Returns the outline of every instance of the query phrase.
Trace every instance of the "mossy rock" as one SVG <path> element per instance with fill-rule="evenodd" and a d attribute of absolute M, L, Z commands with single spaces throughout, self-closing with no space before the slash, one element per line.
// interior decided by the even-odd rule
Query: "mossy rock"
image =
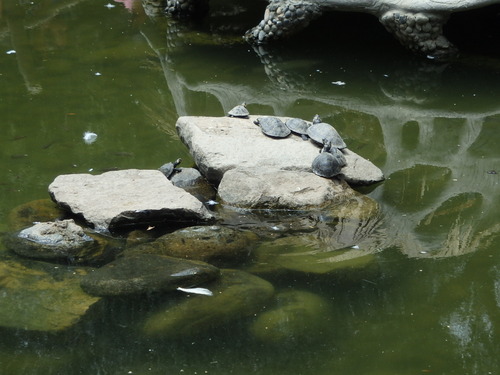
<path fill-rule="evenodd" d="M 298 236 L 291 236 L 277 239 L 273 241 L 262 243 L 255 251 L 255 265 L 251 270 L 257 272 L 261 272 L 259 265 L 263 264 L 262 272 L 271 271 L 275 272 L 285 269 L 307 273 L 324 274 L 343 269 L 357 268 L 364 267 L 371 263 L 374 258 L 373 252 L 350 247 L 346 248 L 340 248 L 330 247 L 317 237 L 317 233 Z"/>
<path fill-rule="evenodd" d="M 212 292 L 213 296 L 197 295 L 191 295 L 182 301 L 172 305 L 168 303 L 146 319 L 142 327 L 143 333 L 149 337 L 177 338 L 196 335 L 232 321 L 250 316 L 260 311 L 270 301 L 274 294 L 274 287 L 266 280 L 242 271 L 226 269 L 222 270 L 220 279 L 214 282 L 205 284 L 204 287 Z"/>
<path fill-rule="evenodd" d="M 99 298 L 90 296 L 82 291 L 80 287 L 80 278 L 88 271 L 80 268 L 67 268 L 68 272 L 60 273 L 56 277 L 41 269 L 29 268 L 20 262 L 4 260 L 0 264 L 0 288 L 2 292 L 2 299 L 0 305 L 0 326 L 35 331 L 62 331 L 76 324 L 91 306 L 99 300 Z"/>
<path fill-rule="evenodd" d="M 329 334 L 333 331 L 334 323 L 331 306 L 328 301 L 318 295 L 309 292 L 296 290 L 290 290 L 276 294 L 276 303 L 274 307 L 265 312 L 259 314 L 250 327 L 250 332 L 254 338 L 269 344 L 286 345 L 307 344 L 317 340 L 321 335 Z"/>
<path fill-rule="evenodd" d="M 89 274 L 81 280 L 81 288 L 91 295 L 100 296 L 121 296 L 172 291 L 179 287 L 193 286 L 219 278 L 219 269 L 207 263 L 197 261 L 185 260 L 166 256 L 151 254 L 134 254 L 121 257 Z"/>
<path fill-rule="evenodd" d="M 170 233 L 160 237 L 154 241 L 131 249 L 127 252 L 134 253 L 142 253 L 164 255 L 185 259 L 205 261 L 210 263 L 223 262 L 239 263 L 246 260 L 250 252 L 249 250 L 259 238 L 254 232 L 240 230 L 222 226 L 193 226 Z"/>
<path fill-rule="evenodd" d="M 41 199 L 28 202 L 18 206 L 11 210 L 8 216 L 9 229 L 12 231 L 18 231 L 31 226 L 36 222 L 53 221 L 57 219 L 64 218 L 67 214 L 67 212 L 58 207 L 56 203 L 49 199 Z"/>

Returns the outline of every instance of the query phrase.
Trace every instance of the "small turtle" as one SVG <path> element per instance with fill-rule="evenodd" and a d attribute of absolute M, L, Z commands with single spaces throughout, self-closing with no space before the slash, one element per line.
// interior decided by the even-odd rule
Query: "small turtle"
<path fill-rule="evenodd" d="M 261 117 L 254 121 L 255 124 L 260 126 L 262 132 L 266 135 L 270 137 L 277 138 L 284 138 L 290 135 L 291 131 L 279 118 L 275 117 Z"/>
<path fill-rule="evenodd" d="M 341 169 L 347 164 L 344 156 L 341 151 L 337 148 L 332 146 L 330 140 L 324 139 L 324 144 L 323 148 L 318 156 L 313 160 L 312 165 L 312 169 L 315 174 L 322 177 L 329 178 L 333 177 L 341 173 Z"/>
<path fill-rule="evenodd" d="M 228 116 L 230 117 L 241 118 L 248 118 L 249 116 L 249 112 L 246 108 L 246 103 L 242 103 L 241 105 L 238 105 L 233 108 L 228 112 Z"/>
<path fill-rule="evenodd" d="M 285 123 L 285 124 L 292 132 L 301 136 L 303 140 L 308 140 L 309 136 L 307 134 L 307 130 L 312 125 L 304 120 L 297 118 L 291 118 L 293 119 L 288 119 Z"/>
<path fill-rule="evenodd" d="M 323 140 L 326 139 L 330 141 L 333 147 L 340 149 L 346 148 L 347 147 L 345 143 L 342 138 L 333 126 L 329 124 L 322 122 L 318 115 L 316 115 L 313 120 L 313 124 L 308 128 L 307 133 L 310 138 L 314 141 L 318 143 L 323 144 Z"/>
<path fill-rule="evenodd" d="M 163 165 L 158 169 L 169 179 L 176 173 L 181 171 L 181 169 L 177 168 L 176 167 L 182 162 L 182 158 L 179 158 L 173 162 L 170 162 Z"/>
<path fill-rule="evenodd" d="M 323 122 L 321 118 L 317 113 L 313 118 L 312 123 L 315 124 L 321 123 Z"/>

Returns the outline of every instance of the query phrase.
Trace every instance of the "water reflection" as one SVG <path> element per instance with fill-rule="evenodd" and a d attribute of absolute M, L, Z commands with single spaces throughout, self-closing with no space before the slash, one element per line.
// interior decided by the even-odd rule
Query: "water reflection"
<path fill-rule="evenodd" d="M 368 56 L 361 51 L 353 62 L 324 50 L 316 51 L 313 46 L 299 52 L 277 48 L 270 51 L 261 46 L 251 48 L 259 59 L 266 81 L 249 81 L 242 73 L 240 78 L 231 64 L 253 58 L 246 47 L 221 48 L 214 45 L 212 53 L 203 56 L 203 75 L 210 79 L 192 80 L 197 61 L 186 61 L 186 52 L 194 45 L 206 45 L 208 36 L 196 35 L 185 25 L 169 20 L 167 27 L 168 43 L 156 45 L 149 42 L 158 55 L 178 113 L 194 114 L 189 106 L 191 96 L 203 93 L 221 107 L 212 114 L 220 115 L 240 102 L 246 102 L 250 110 L 281 115 L 307 114 L 307 106 L 327 111 L 323 117 L 337 126 L 357 152 L 363 153 L 381 163 L 389 178 L 385 185 L 373 192 L 373 196 L 384 201 L 388 212 L 386 224 L 391 234 L 404 253 L 417 257 L 458 255 L 477 250 L 484 239 L 495 233 L 495 214 L 487 203 L 496 200 L 497 176 L 487 173 L 498 161 L 498 151 L 492 149 L 496 133 L 490 129 L 497 127 L 500 106 L 489 99 L 491 90 L 500 87 L 500 77 L 496 71 L 485 71 L 472 77 L 457 76 L 457 72 L 466 69 L 461 60 L 451 63 L 440 63 L 401 56 L 392 61 L 382 56 Z M 443 207 L 459 201 L 462 195 L 478 195 L 476 215 L 463 215 L 460 202 L 445 216 L 451 224 L 446 231 L 439 227 L 445 238 L 433 237 L 430 243 L 422 238 L 422 223 L 437 215 L 443 215 Z M 227 76 L 229 71 L 240 79 L 234 81 Z M 345 86 L 335 85 L 338 81 L 345 82 Z M 488 140 L 485 133 L 495 133 Z M 437 228 L 433 221 L 428 227 Z"/>

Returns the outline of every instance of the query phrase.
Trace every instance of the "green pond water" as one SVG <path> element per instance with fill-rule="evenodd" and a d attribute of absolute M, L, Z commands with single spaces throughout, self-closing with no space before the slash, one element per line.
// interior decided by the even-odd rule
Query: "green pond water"
<path fill-rule="evenodd" d="M 9 232 L 8 216 L 12 209 L 27 202 L 48 197 L 47 187 L 57 175 L 69 173 L 100 173 L 107 170 L 133 168 L 154 169 L 181 156 L 186 166 L 193 162 L 174 129 L 180 115 L 221 116 L 233 106 L 244 101 L 252 113 L 310 118 L 317 113 L 335 126 L 351 149 L 378 165 L 387 177 L 386 182 L 360 190 L 380 204 L 376 231 L 369 231 L 370 220 L 346 223 L 357 228 L 346 231 L 345 244 L 371 247 L 372 259 L 362 266 L 323 273 L 290 271 L 258 274 L 279 289 L 311 292 L 327 303 L 329 312 L 313 323 L 310 336 L 298 340 L 291 334 L 277 344 L 256 339 L 248 332 L 252 318 L 238 319 L 203 333 L 175 339 L 144 337 L 132 327 L 155 302 L 152 298 L 112 301 L 90 312 L 75 326 L 59 334 L 16 327 L 16 316 L 3 317 L 0 329 L 0 374 L 385 374 L 498 374 L 500 370 L 500 225 L 499 202 L 500 158 L 500 56 L 493 46 L 498 46 L 498 8 L 451 18 L 448 32 L 464 53 L 456 60 L 444 63 L 417 58 L 405 52 L 373 18 L 364 15 L 328 14 L 295 39 L 264 50 L 246 44 L 238 37 L 260 19 L 265 3 L 213 1 L 211 15 L 200 24 L 188 26 L 145 15 L 140 2 L 114 2 L 74 0 L 26 2 L 7 0 L 0 3 L 0 232 Z M 1 248 L 0 304 L 16 310 L 16 296 L 8 293 L 17 282 L 8 262 L 14 259 Z M 95 143 L 87 145 L 82 138 L 87 130 L 99 135 Z M 464 22 L 477 17 L 471 33 L 465 33 Z M 63 273 L 73 272 L 71 267 L 48 265 Z"/>

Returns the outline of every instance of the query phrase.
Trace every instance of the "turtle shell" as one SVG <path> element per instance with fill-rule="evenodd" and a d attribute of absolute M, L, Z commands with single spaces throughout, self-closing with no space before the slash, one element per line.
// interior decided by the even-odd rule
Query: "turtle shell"
<path fill-rule="evenodd" d="M 255 123 L 260 126 L 261 130 L 265 135 L 276 138 L 284 138 L 290 135 L 291 131 L 279 118 L 275 117 L 261 117 L 256 120 Z"/>
<path fill-rule="evenodd" d="M 285 123 L 286 126 L 294 133 L 300 135 L 307 135 L 307 131 L 311 124 L 306 121 L 302 119 L 296 118 L 291 118 L 293 119 L 288 119 Z"/>
<path fill-rule="evenodd" d="M 249 112 L 244 104 L 242 104 L 233 108 L 228 112 L 228 116 L 231 117 L 244 118 L 248 118 L 249 116 Z"/>
<path fill-rule="evenodd" d="M 318 143 L 323 144 L 325 139 L 330 142 L 332 147 L 335 147 L 341 149 L 346 148 L 346 145 L 342 138 L 339 134 L 334 127 L 329 124 L 325 123 L 317 123 L 310 126 L 307 131 L 307 135 L 314 141 Z"/>
<path fill-rule="evenodd" d="M 341 173 L 341 169 L 346 165 L 346 161 L 344 156 L 341 151 L 337 148 L 331 147 L 330 151 L 326 151 L 324 147 L 323 151 L 313 160 L 312 169 L 315 174 L 322 177 L 329 178 L 333 177 Z"/>
<path fill-rule="evenodd" d="M 159 169 L 167 178 L 170 178 L 177 170 L 177 168 L 176 168 L 182 161 L 179 157 L 176 161 L 167 163 L 161 166 Z"/>

